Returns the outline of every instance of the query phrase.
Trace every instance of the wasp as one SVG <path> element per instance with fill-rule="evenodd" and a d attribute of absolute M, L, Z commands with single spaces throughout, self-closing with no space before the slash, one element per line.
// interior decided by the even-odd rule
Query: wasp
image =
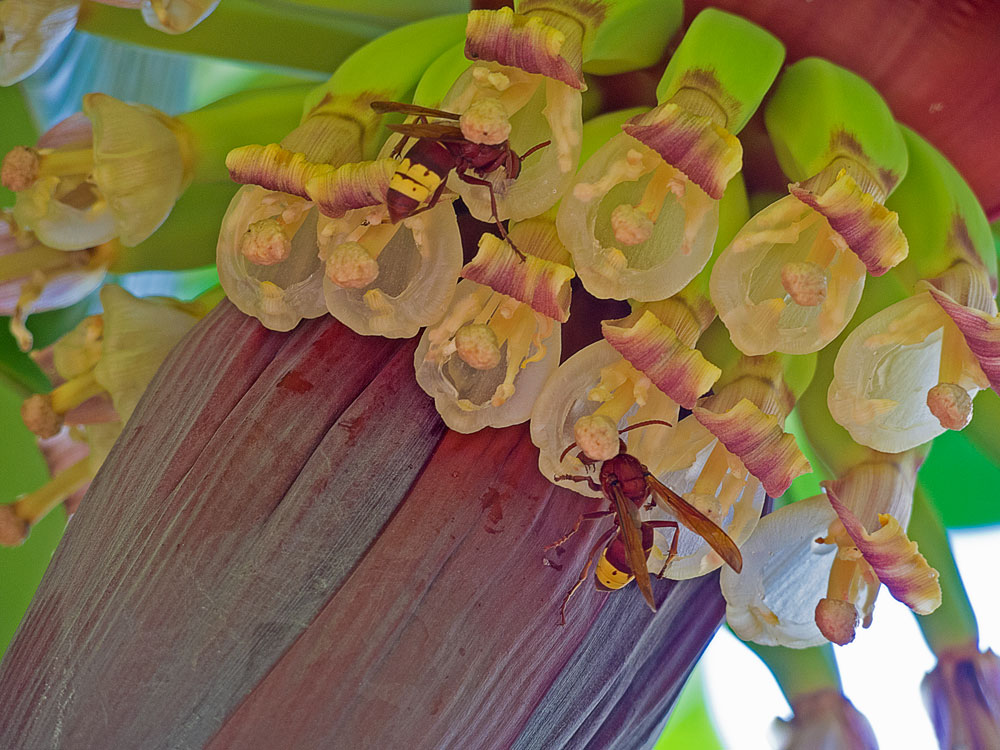
<path fill-rule="evenodd" d="M 581 514 L 571 532 L 544 549 L 559 547 L 578 531 L 583 522 L 614 516 L 614 525 L 599 537 L 588 554 L 578 579 L 562 601 L 561 624 L 565 624 L 565 608 L 570 598 L 586 580 L 595 555 L 602 550 L 594 572 L 595 585 L 598 590 L 613 591 L 622 588 L 634 579 L 652 611 L 657 611 L 647 565 L 654 541 L 655 529 L 673 528 L 671 544 L 659 578 L 677 553 L 679 530 L 677 521 L 641 521 L 638 514 L 639 509 L 651 509 L 657 505 L 670 512 L 686 527 L 703 538 L 737 574 L 742 570 L 742 557 L 738 548 L 725 531 L 680 495 L 656 479 L 638 459 L 628 453 L 624 442 L 619 437 L 619 453 L 601 464 L 597 483 L 591 476 L 561 475 L 554 479 L 587 483 L 594 491 L 600 491 L 610 507 L 604 510 Z M 647 420 L 623 429 L 619 433 L 652 424 L 671 425 L 661 420 Z M 596 463 L 581 455 L 581 459 L 587 467 Z M 575 443 L 563 450 L 562 458 L 574 447 Z"/>
<path fill-rule="evenodd" d="M 453 169 L 458 179 L 471 185 L 484 186 L 489 192 L 493 219 L 502 237 L 523 261 L 526 257 L 510 240 L 499 217 L 493 184 L 483 176 L 503 168 L 508 179 L 514 180 L 520 175 L 522 161 L 536 151 L 549 145 L 550 140 L 537 144 L 520 156 L 512 150 L 508 139 L 496 144 L 483 144 L 470 141 L 456 122 L 460 120 L 460 114 L 397 102 L 377 101 L 370 104 L 377 113 L 396 112 L 417 117 L 416 122 L 388 125 L 389 129 L 404 136 L 392 153 L 393 157 L 399 157 L 411 137 L 417 141 L 404 156 L 391 179 L 386 199 L 389 216 L 392 223 L 434 207 L 440 200 L 449 174 Z M 448 122 L 429 122 L 431 117 Z"/>

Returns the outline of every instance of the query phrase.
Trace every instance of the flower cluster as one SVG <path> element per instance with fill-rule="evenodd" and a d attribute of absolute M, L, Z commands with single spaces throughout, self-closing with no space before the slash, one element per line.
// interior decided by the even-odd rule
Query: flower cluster
<path fill-rule="evenodd" d="M 995 302 L 996 264 L 985 219 L 963 179 L 924 139 L 897 124 L 878 92 L 859 76 L 819 58 L 802 59 L 779 75 L 785 53 L 778 39 L 743 19 L 710 8 L 695 18 L 661 77 L 658 106 L 581 120 L 582 73 L 603 23 L 580 4 L 524 4 L 518 10 L 474 11 L 468 19 L 464 49 L 446 48 L 419 74 L 412 105 L 330 84 L 298 128 L 278 143 L 236 149 L 227 159 L 232 178 L 247 185 L 230 207 L 220 239 L 218 261 L 224 288 L 241 309 L 280 331 L 327 312 L 360 334 L 409 338 L 425 327 L 415 358 L 416 377 L 449 427 L 463 433 L 530 420 L 543 474 L 557 483 L 613 501 L 595 466 L 626 451 L 696 515 L 653 502 L 629 516 L 635 525 L 667 523 L 641 544 L 649 572 L 678 579 L 704 574 L 724 564 L 710 540 L 719 533 L 743 547 L 748 569 L 722 576 L 733 626 L 745 638 L 799 647 L 827 640 L 846 644 L 858 622 L 869 625 L 879 584 L 923 614 L 941 601 L 935 573 L 904 534 L 923 443 L 946 429 L 962 429 L 972 419 L 972 396 L 1000 381 L 1000 323 Z M 762 116 L 778 162 L 790 181 L 787 194 L 748 217 L 739 134 L 772 88 Z M 832 463 L 825 495 L 785 508 L 757 528 L 765 496 L 779 497 L 811 466 L 784 422 L 800 400 L 815 403 L 802 414 L 813 452 L 839 454 L 847 440 L 857 460 Z M 601 339 L 559 364 L 574 276 L 592 297 L 628 301 L 631 314 L 601 323 Z M 477 255 L 463 266 L 458 200 L 484 225 L 473 226 Z M 933 218 L 918 202 L 929 186 L 948 198 Z M 817 564 L 787 565 L 799 552 Z"/>
<path fill-rule="evenodd" d="M 223 152 L 228 176 L 241 185 L 223 220 L 215 255 L 221 283 L 232 302 L 272 330 L 292 330 L 301 320 L 330 314 L 359 334 L 408 339 L 424 329 L 414 357 L 415 377 L 449 427 L 463 433 L 530 422 L 541 472 L 552 481 L 615 504 L 611 482 L 597 467 L 626 453 L 640 462 L 652 501 L 612 510 L 631 559 L 617 563 L 630 579 L 641 554 L 649 574 L 686 579 L 723 566 L 722 540 L 743 548 L 744 571 L 732 563 L 722 578 L 732 626 L 747 639 L 794 646 L 850 641 L 859 622 L 868 625 L 880 584 L 919 612 L 930 612 L 941 598 L 935 574 L 905 534 L 923 443 L 971 422 L 976 392 L 1000 385 L 1000 320 L 995 300 L 997 269 L 986 220 L 964 180 L 926 140 L 898 124 L 876 90 L 859 76 L 820 58 L 804 58 L 782 71 L 784 47 L 771 33 L 734 15 L 711 9 L 697 15 L 671 57 L 656 92 L 658 105 L 583 119 L 586 72 L 614 67 L 628 15 L 595 3 L 523 1 L 516 8 L 434 19 L 398 29 L 361 48 L 319 89 L 266 94 L 273 122 L 255 124 L 256 145 L 241 145 L 239 128 L 221 139 L 218 128 L 258 105 L 241 98 L 177 117 L 91 93 L 83 112 L 4 158 L 2 183 L 18 195 L 0 227 L 0 273 L 21 345 L 30 348 L 24 315 L 88 294 L 125 249 L 153 240 L 194 186 L 217 182 Z M 776 200 L 753 196 L 760 210 L 750 217 L 739 135 L 768 95 L 760 116 L 789 190 Z M 25 417 L 42 436 L 57 433 L 65 414 L 107 388 L 92 366 L 60 374 L 67 382 L 26 406 Z M 600 338 L 560 362 L 574 294 L 627 303 L 629 314 L 601 322 Z M 778 498 L 811 467 L 802 447 L 819 455 L 831 472 L 823 495 L 784 507 L 758 525 L 766 496 Z M 216 4 L 144 3 L 144 13 L 168 31 L 198 23 Z M 389 76 L 370 64 L 404 44 L 415 51 Z M 807 436 L 786 431 L 786 419 L 797 408 Z M 70 340 L 102 340 L 92 320 Z M 74 3 L 63 3 L 38 23 L 52 23 L 58 11 L 74 18 Z M 919 200 L 930 191 L 942 197 L 930 211 Z M 629 540 L 629 523 L 652 538 Z M 170 8 L 190 16 L 179 21 L 165 15 Z"/>
<path fill-rule="evenodd" d="M 213 259 L 226 297 L 267 328 L 281 333 L 328 314 L 361 337 L 419 338 L 392 372 L 409 366 L 443 421 L 455 433 L 529 423 L 540 474 L 594 502 L 561 537 L 544 546 L 545 563 L 561 571 L 559 561 L 576 533 L 592 525 L 592 548 L 561 601 L 564 625 L 570 598 L 591 576 L 597 590 L 618 590 L 633 581 L 654 611 L 653 578 L 692 579 L 717 570 L 731 629 L 758 645 L 792 703 L 785 747 L 871 746 L 868 723 L 843 696 L 837 675 L 824 672 L 807 653 L 847 644 L 870 625 L 881 586 L 920 616 L 939 665 L 924 684 L 938 737 L 988 745 L 996 734 L 997 657 L 982 651 L 948 589 L 961 589 L 949 561 L 936 556 L 918 475 L 932 439 L 971 426 L 971 434 L 1000 409 L 1000 309 L 997 306 L 997 256 L 985 214 L 965 179 L 925 137 L 900 124 L 879 93 L 866 79 L 821 57 L 786 64 L 784 45 L 772 33 L 731 13 L 709 8 L 697 14 L 673 48 L 647 106 L 613 112 L 590 88 L 592 77 L 636 70 L 666 58 L 667 43 L 680 25 L 681 8 L 641 0 L 517 0 L 515 7 L 448 15 L 393 28 L 369 22 L 384 9 L 353 15 L 343 56 L 365 41 L 321 86 L 289 86 L 228 96 L 202 109 L 174 116 L 95 92 L 84 97 L 81 111 L 3 158 L 0 183 L 15 196 L 0 213 L 0 312 L 8 315 L 17 346 L 29 352 L 28 314 L 78 302 L 100 288 L 107 273 L 207 265 Z M 32 353 L 54 386 L 23 404 L 23 423 L 57 456 L 51 482 L 0 509 L 0 545 L 19 545 L 34 523 L 60 502 L 72 506 L 98 470 L 164 358 L 221 296 L 215 291 L 189 304 L 163 298 L 136 299 L 115 285 L 100 290 L 103 312 L 85 319 L 50 348 Z M 170 35 L 190 30 L 216 10 L 218 0 L 0 1 L 0 84 L 18 81 L 35 70 L 74 27 L 136 17 Z M 212 25 L 289 15 L 304 35 L 325 31 L 323 11 L 272 10 L 234 0 L 192 37 Z M 752 160 L 771 160 L 784 175 L 777 194 L 755 178 Z M 397 345 L 358 337 L 334 325 L 339 335 L 386 351 Z M 280 380 L 308 390 L 315 386 L 291 370 Z M 814 472 L 820 489 L 810 498 L 799 478 Z"/>

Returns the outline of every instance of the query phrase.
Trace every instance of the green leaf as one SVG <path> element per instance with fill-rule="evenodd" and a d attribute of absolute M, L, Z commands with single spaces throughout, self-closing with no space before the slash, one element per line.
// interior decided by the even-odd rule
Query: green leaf
<path fill-rule="evenodd" d="M 920 479 L 941 516 L 944 524 L 950 528 L 976 527 L 1000 523 L 1000 505 L 997 501 L 996 489 L 1000 484 L 1000 469 L 977 450 L 963 433 L 948 431 L 934 440 L 930 454 L 920 470 Z"/>
<path fill-rule="evenodd" d="M 696 668 L 683 689 L 673 710 L 663 733 L 655 745 L 653 750 L 676 750 L 680 748 L 698 748 L 698 750 L 724 750 L 707 710 L 705 702 L 703 683 L 700 669 Z"/>
<path fill-rule="evenodd" d="M 32 528 L 30 536 L 22 546 L 15 548 L 0 548 L 0 654 L 6 649 L 38 585 L 65 527 L 65 514 L 61 508 Z M 3 449 L 0 453 L 0 475 L 4 478 L 0 490 L 0 503 L 12 502 L 19 495 L 41 486 L 48 478 L 48 472 L 33 435 L 25 428 L 20 418 L 20 396 L 0 384 L 0 434 L 4 434 Z"/>
<path fill-rule="evenodd" d="M 0 130 L 0 156 L 4 155 L 14 147 L 20 145 L 33 145 L 37 139 L 38 132 L 24 96 L 20 87 L 16 86 L 0 87 L 0 112 L 2 116 L 3 126 Z M 14 206 L 15 196 L 13 192 L 0 185 L 0 206 L 9 207 Z"/>

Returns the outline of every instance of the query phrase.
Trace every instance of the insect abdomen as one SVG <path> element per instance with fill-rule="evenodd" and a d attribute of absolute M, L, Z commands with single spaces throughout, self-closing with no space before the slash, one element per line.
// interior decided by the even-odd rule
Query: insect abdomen
<path fill-rule="evenodd" d="M 390 181 L 387 199 L 391 219 L 395 221 L 412 213 L 421 205 L 430 200 L 435 192 L 454 165 L 454 159 L 444 147 L 434 141 L 421 141 L 415 144 L 401 161 Z"/>
<path fill-rule="evenodd" d="M 608 559 L 608 549 L 602 550 L 602 552 L 595 568 L 595 584 L 598 589 L 612 591 L 620 589 L 626 585 L 635 577 L 629 572 L 622 570 Z"/>

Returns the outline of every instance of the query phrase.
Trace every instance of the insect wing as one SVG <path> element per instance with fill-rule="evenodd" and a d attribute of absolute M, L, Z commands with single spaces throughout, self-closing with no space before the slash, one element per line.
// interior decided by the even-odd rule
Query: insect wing
<path fill-rule="evenodd" d="M 391 130 L 409 137 L 441 141 L 454 141 L 461 142 L 466 140 L 459 127 L 445 123 L 406 123 L 404 124 L 391 124 L 386 127 Z"/>
<path fill-rule="evenodd" d="M 460 120 L 460 115 L 445 111 L 428 108 L 416 105 L 397 102 L 381 101 L 376 101 L 371 103 L 372 109 L 379 113 L 387 113 L 396 112 L 408 115 L 435 117 L 445 119 L 456 120 Z"/>
<path fill-rule="evenodd" d="M 637 584 L 651 609 L 655 612 L 656 607 L 652 592 L 651 581 L 647 568 L 646 554 L 642 542 L 642 534 L 631 511 L 632 505 L 622 492 L 619 486 L 615 483 L 611 488 L 619 518 L 619 524 L 626 552 L 626 556 Z"/>
<path fill-rule="evenodd" d="M 660 505 L 674 514 L 681 523 L 700 536 L 721 556 L 726 563 L 738 573 L 742 570 L 742 556 L 739 549 L 725 531 L 684 498 L 660 482 L 654 476 L 646 475 L 647 484 Z"/>

